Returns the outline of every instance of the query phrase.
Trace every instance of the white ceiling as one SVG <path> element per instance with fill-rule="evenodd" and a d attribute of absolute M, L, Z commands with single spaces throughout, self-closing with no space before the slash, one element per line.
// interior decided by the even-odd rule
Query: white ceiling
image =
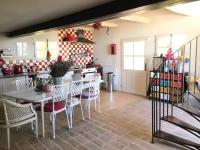
<path fill-rule="evenodd" d="M 134 13 L 130 13 L 126 15 L 119 18 L 109 20 L 101 22 L 102 27 L 117 27 L 122 23 L 130 22 L 135 23 L 143 23 L 147 24 L 153 22 L 158 22 L 166 21 L 166 17 L 168 21 L 169 20 L 176 20 L 184 18 L 189 17 L 178 13 L 173 12 L 165 8 L 161 8 L 152 10 L 139 11 Z M 86 25 L 86 27 L 90 27 L 94 24 L 88 24 L 90 25 Z M 127 17 L 128 19 L 125 18 Z"/>
<path fill-rule="evenodd" d="M 100 5 L 114 0 L 0 0 L 0 32 L 8 32 L 15 29 L 20 28 L 42 22 L 59 17 L 69 14 L 81 11 L 82 10 Z"/>
<path fill-rule="evenodd" d="M 129 14 L 123 17 L 132 17 L 133 15 L 132 21 L 130 18 L 130 20 L 118 18 L 111 20 L 108 21 L 112 23 L 118 24 L 122 22 L 129 22 L 146 23 L 150 23 L 156 21 L 165 21 L 167 17 L 168 20 L 173 19 L 178 19 L 186 17 L 189 17 L 187 16 L 176 13 L 164 8 L 160 8 L 162 9 L 157 9 L 149 11 L 150 10 L 138 12 Z M 141 21 L 144 19 L 148 19 L 148 22 L 144 21 Z M 137 16 L 137 18 L 134 18 L 134 16 Z"/>

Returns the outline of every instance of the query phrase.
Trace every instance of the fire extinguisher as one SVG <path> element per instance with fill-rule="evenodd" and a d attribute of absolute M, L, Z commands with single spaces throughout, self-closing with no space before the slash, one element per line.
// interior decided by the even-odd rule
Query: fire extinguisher
<path fill-rule="evenodd" d="M 116 55 L 117 53 L 117 45 L 115 44 L 111 44 L 111 53 L 112 55 Z"/>

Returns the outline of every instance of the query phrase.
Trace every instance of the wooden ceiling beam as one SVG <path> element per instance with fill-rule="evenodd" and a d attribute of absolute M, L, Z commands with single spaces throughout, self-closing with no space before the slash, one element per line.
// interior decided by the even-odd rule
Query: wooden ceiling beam
<path fill-rule="evenodd" d="M 131 12 L 135 12 L 139 10 L 149 9 L 153 9 L 157 7 L 157 8 L 161 6 L 179 2 L 183 1 L 181 0 L 167 0 L 169 1 L 161 0 L 114 0 L 116 1 L 109 2 L 109 3 L 98 6 L 82 11 L 61 17 L 48 21 L 41 23 L 29 26 L 9 32 L 6 36 L 11 37 L 21 36 L 33 33 L 39 31 L 46 30 L 54 28 L 61 28 L 65 27 L 65 28 L 78 26 L 88 24 L 94 22 L 98 20 L 101 21 L 118 17 L 122 17 L 121 16 Z M 35 12 L 38 13 L 40 12 Z"/>

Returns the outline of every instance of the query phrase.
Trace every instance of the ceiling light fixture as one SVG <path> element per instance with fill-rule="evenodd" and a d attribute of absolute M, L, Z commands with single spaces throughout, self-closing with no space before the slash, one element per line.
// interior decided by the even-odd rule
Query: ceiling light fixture
<path fill-rule="evenodd" d="M 178 4 L 173 6 L 167 7 L 166 8 L 171 11 L 177 13 L 188 16 L 196 17 L 200 16 L 200 1 L 193 1 L 195 2 L 191 2 L 182 4 Z"/>

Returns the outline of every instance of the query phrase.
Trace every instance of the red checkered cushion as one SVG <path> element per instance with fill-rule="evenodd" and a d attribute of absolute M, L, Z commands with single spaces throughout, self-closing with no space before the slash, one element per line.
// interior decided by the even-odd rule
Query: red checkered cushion
<path fill-rule="evenodd" d="M 53 102 L 48 102 L 50 103 L 46 103 L 44 107 L 44 112 L 52 112 L 53 110 Z M 54 105 L 54 110 L 57 111 L 62 109 L 66 106 L 62 103 L 60 102 L 55 102 Z M 37 108 L 38 111 L 42 110 L 41 109 L 41 107 Z"/>

